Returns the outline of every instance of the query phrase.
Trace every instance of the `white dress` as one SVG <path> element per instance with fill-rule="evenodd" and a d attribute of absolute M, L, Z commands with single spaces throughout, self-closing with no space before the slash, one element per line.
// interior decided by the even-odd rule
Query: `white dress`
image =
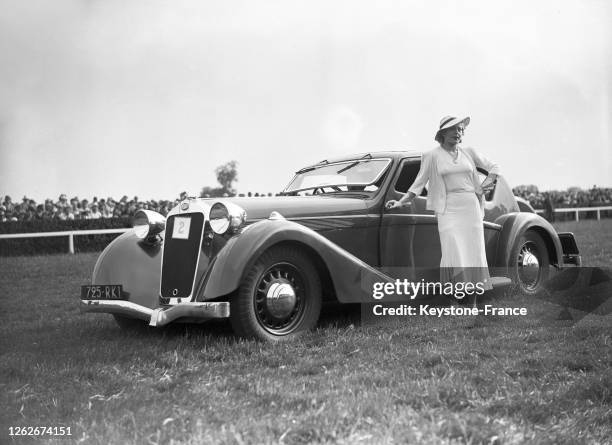
<path fill-rule="evenodd" d="M 473 165 L 463 152 L 459 151 L 457 158 L 453 159 L 451 154 L 438 160 L 438 170 L 444 182 L 446 189 L 446 204 L 444 212 L 436 213 L 441 246 L 441 282 L 483 283 L 483 289 L 491 289 L 486 258 L 483 225 L 483 216 L 479 201 L 475 193 L 472 177 Z"/>

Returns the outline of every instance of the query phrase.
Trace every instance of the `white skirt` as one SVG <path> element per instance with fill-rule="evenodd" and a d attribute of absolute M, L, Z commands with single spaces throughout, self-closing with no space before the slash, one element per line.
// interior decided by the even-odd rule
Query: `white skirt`
<path fill-rule="evenodd" d="M 485 247 L 482 211 L 477 196 L 472 192 L 447 193 L 446 208 L 444 213 L 437 213 L 438 227 L 441 245 L 441 282 L 460 282 L 483 283 L 484 289 L 491 289 Z"/>

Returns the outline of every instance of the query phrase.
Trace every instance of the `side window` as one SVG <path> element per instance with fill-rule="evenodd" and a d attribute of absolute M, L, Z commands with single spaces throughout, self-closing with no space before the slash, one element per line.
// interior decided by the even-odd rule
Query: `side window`
<path fill-rule="evenodd" d="M 415 180 L 420 168 L 420 160 L 416 159 L 403 160 L 400 174 L 396 182 L 394 187 L 396 191 L 402 193 L 406 193 Z M 427 196 L 427 190 L 425 187 L 420 196 Z"/>

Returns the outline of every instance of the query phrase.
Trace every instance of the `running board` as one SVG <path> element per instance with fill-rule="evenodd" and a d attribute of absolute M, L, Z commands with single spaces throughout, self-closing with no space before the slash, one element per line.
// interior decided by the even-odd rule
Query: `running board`
<path fill-rule="evenodd" d="M 512 282 L 510 278 L 502 276 L 492 276 L 494 277 L 490 277 L 489 281 L 494 289 L 508 286 L 512 284 Z"/>

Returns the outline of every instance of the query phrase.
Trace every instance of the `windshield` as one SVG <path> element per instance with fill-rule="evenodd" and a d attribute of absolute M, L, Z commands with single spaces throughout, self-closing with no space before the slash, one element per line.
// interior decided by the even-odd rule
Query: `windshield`
<path fill-rule="evenodd" d="M 378 183 L 391 160 L 385 157 L 384 159 L 357 159 L 328 164 L 324 163 L 298 171 L 283 193 L 288 194 L 297 194 L 310 195 L 345 192 L 376 192 L 380 184 Z"/>

